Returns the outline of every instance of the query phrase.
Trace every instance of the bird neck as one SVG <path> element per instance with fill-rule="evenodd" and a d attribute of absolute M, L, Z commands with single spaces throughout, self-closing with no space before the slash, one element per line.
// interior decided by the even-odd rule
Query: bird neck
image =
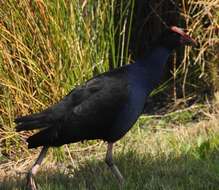
<path fill-rule="evenodd" d="M 172 51 L 168 49 L 163 47 L 157 47 L 153 49 L 143 59 L 136 61 L 136 67 L 134 67 L 138 70 L 138 74 L 137 78 L 142 79 L 140 80 L 142 84 L 142 85 L 147 87 L 148 88 L 152 89 L 158 84 L 159 84 L 163 76 L 164 72 L 164 67 L 166 63 L 171 52 Z"/>
<path fill-rule="evenodd" d="M 168 48 L 166 48 L 162 46 L 157 46 L 159 47 L 152 48 L 152 50 L 147 53 L 146 53 L 145 57 L 138 63 L 142 64 L 150 70 L 151 67 L 156 67 L 158 69 L 162 67 L 163 69 L 163 67 L 167 61 L 168 58 L 172 50 Z"/>

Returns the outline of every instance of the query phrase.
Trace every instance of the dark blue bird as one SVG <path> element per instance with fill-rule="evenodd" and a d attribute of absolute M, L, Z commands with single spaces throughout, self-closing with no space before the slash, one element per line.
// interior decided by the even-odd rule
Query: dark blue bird
<path fill-rule="evenodd" d="M 146 55 L 144 59 L 136 61 L 135 63 L 121 67 L 112 71 L 104 73 L 91 79 L 84 84 L 74 89 L 58 103 L 41 112 L 15 119 L 17 131 L 40 129 L 40 131 L 27 139 L 29 148 L 35 148 L 39 146 L 44 146 L 36 162 L 28 174 L 28 185 L 32 190 L 36 188 L 33 177 L 46 154 L 48 147 L 55 146 L 60 146 L 64 144 L 86 140 L 101 139 L 108 142 L 108 147 L 106 157 L 106 162 L 121 184 L 123 181 L 123 177 L 114 163 L 113 164 L 112 153 L 113 143 L 125 135 L 134 124 L 143 111 L 146 98 L 159 83 L 164 72 L 164 66 L 172 50 L 182 45 L 195 43 L 193 39 L 184 33 L 182 29 L 174 26 L 168 29 L 162 34 L 153 47 Z"/>

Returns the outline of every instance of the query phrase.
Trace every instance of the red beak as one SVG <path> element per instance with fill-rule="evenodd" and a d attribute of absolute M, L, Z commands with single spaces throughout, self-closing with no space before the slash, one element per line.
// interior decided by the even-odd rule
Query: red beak
<path fill-rule="evenodd" d="M 175 32 L 181 35 L 181 43 L 184 44 L 195 46 L 197 45 L 196 41 L 191 37 L 184 32 L 183 29 L 180 28 L 175 26 L 172 26 L 170 29 L 174 32 Z"/>

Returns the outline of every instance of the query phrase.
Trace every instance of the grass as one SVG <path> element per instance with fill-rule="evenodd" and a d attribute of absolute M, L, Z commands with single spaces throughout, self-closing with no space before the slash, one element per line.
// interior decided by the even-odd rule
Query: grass
<path fill-rule="evenodd" d="M 172 77 L 169 83 L 165 83 L 157 92 L 164 91 L 168 84 L 173 84 L 173 97 L 176 104 L 179 94 L 185 103 L 187 99 L 194 99 L 201 96 L 205 101 L 209 90 L 213 94 L 218 88 L 218 21 L 219 17 L 218 8 L 218 0 L 195 0 L 187 1 L 179 0 L 180 5 L 171 0 L 167 1 L 153 1 L 153 10 L 144 20 L 143 24 L 146 29 L 151 29 L 146 33 L 133 26 L 139 26 L 138 19 L 135 13 L 135 0 L 87 1 L 76 0 L 72 1 L 58 0 L 53 1 L 45 0 L 30 1 L 26 0 L 21 1 L 9 0 L 0 2 L 0 183 L 0 189 L 24 189 L 23 173 L 29 168 L 36 154 L 37 150 L 28 150 L 24 141 L 32 132 L 15 133 L 13 119 L 19 115 L 24 115 L 39 111 L 56 102 L 73 88 L 95 75 L 132 61 L 132 53 L 129 48 L 129 44 L 133 44 L 133 35 L 140 36 L 141 31 L 145 34 L 146 46 L 161 29 L 160 18 L 171 24 L 171 17 L 168 21 L 168 14 L 180 14 L 179 24 L 186 27 L 199 44 L 199 47 L 182 49 L 177 53 L 173 63 Z M 116 162 L 126 179 L 125 189 L 218 189 L 218 143 L 218 122 L 217 115 L 206 113 L 201 106 L 194 110 L 192 109 L 167 114 L 163 116 L 143 116 L 129 133 L 117 144 L 115 158 Z M 59 149 L 51 149 L 50 153 L 37 178 L 37 182 L 41 189 L 118 189 L 116 182 L 103 161 L 105 153 L 105 144 L 97 141 L 69 145 Z M 174 7 L 180 8 L 180 13 L 175 8 L 171 12 L 165 3 L 170 4 Z M 145 52 L 136 48 L 136 52 Z M 178 68 L 177 62 L 183 62 Z M 213 107 L 218 111 L 217 105 Z M 208 121 L 199 121 L 205 119 Z"/>
<path fill-rule="evenodd" d="M 12 147 L 17 146 L 22 150 L 26 152 L 22 146 L 23 138 L 14 132 L 13 118 L 17 115 L 23 115 L 40 110 L 56 102 L 70 91 L 73 87 L 78 85 L 92 76 L 101 72 L 108 70 L 108 56 L 110 44 L 108 38 L 110 38 L 109 32 L 105 31 L 106 24 L 110 25 L 110 11 L 106 11 L 110 5 L 102 1 L 96 5 L 89 2 L 86 6 L 86 10 L 81 9 L 79 1 L 70 2 L 60 1 L 35 1 L 31 3 L 26 0 L 16 4 L 15 1 L 11 0 L 6 2 L 2 3 L 0 10 L 2 21 L 0 29 L 1 40 L 0 63 L 1 67 L 0 72 L 0 105 L 1 113 L 0 117 L 1 125 L 0 132 L 2 148 L 4 153 L 12 156 Z M 92 15 L 89 19 L 84 14 Z"/>
<path fill-rule="evenodd" d="M 200 160 L 187 156 L 176 157 L 172 156 L 167 159 L 165 156 L 160 155 L 159 159 L 154 159 L 147 155 L 143 156 L 136 154 L 136 152 L 129 152 L 129 153 L 118 155 L 116 161 L 126 178 L 126 182 L 123 189 L 144 190 L 157 190 L 161 189 L 166 190 L 184 190 L 188 189 L 201 190 L 205 189 L 212 190 L 217 190 L 219 185 L 218 170 L 219 171 L 217 157 L 211 155 L 211 159 L 205 160 Z M 36 179 L 37 179 L 39 189 L 48 190 L 76 189 L 81 190 L 85 189 L 100 190 L 104 189 L 105 190 L 118 189 L 117 183 L 103 162 L 98 162 L 93 160 L 81 167 L 79 169 L 68 174 L 59 170 L 52 170 L 42 171 Z M 1 188 L 6 190 L 25 189 L 25 181 L 17 179 L 12 179 L 4 181 L 1 185 Z M 216 155 L 218 152 L 214 152 Z"/>
<path fill-rule="evenodd" d="M 133 35 L 138 35 L 138 33 L 132 34 L 131 26 L 135 27 L 134 22 L 136 18 L 134 1 L 123 1 L 119 4 L 116 0 L 108 1 L 78 1 L 70 2 L 62 0 L 50 1 L 29 1 L 25 0 L 18 3 L 13 0 L 1 2 L 0 11 L 0 111 L 0 128 L 1 152 L 8 157 L 15 160 L 18 152 L 25 152 L 25 156 L 30 155 L 24 144 L 25 140 L 29 133 L 25 133 L 19 134 L 14 131 L 14 126 L 13 119 L 19 115 L 24 115 L 39 111 L 56 102 L 60 99 L 76 86 L 82 83 L 94 75 L 101 73 L 115 67 L 131 62 L 131 52 L 129 55 L 129 43 Z M 180 11 L 181 17 L 179 21 L 181 23 L 183 19 L 189 31 L 196 39 L 201 46 L 195 49 L 187 48 L 179 54 L 183 56 L 182 63 L 178 68 L 174 66 L 172 81 L 174 86 L 171 92 L 174 91 L 174 99 L 176 100 L 178 92 L 185 100 L 199 96 L 205 97 L 206 92 L 210 91 L 214 92 L 217 88 L 217 58 L 216 54 L 218 41 L 217 34 L 217 23 L 218 17 L 217 4 L 217 0 L 209 0 L 204 3 L 201 1 L 191 1 L 188 5 L 182 0 Z M 160 6 L 164 6 L 165 2 L 161 1 L 147 18 L 145 25 L 157 32 L 158 26 L 151 26 L 150 21 L 162 15 L 160 11 Z M 173 2 L 173 1 L 168 2 L 174 6 L 180 6 Z M 146 41 L 150 41 L 151 35 L 146 36 Z M 164 86 L 159 91 L 165 91 Z M 164 12 L 168 13 L 168 10 L 162 9 Z M 171 87 L 170 82 L 165 85 Z M 176 15 L 180 14 L 174 9 Z M 215 18 L 210 16 L 215 14 Z M 153 13 L 157 10 L 157 14 Z"/>
<path fill-rule="evenodd" d="M 187 189 L 202 190 L 206 189 L 211 190 L 217 190 L 219 183 L 219 167 L 218 163 L 219 157 L 218 115 L 211 114 L 211 118 L 206 116 L 206 120 L 194 121 L 193 116 L 198 114 L 199 109 L 195 108 L 194 110 L 187 110 L 168 115 L 158 120 L 158 118 L 142 117 L 135 126 L 115 147 L 115 162 L 123 173 L 126 179 L 124 189 L 172 190 L 185 190 Z M 36 179 L 39 189 L 47 190 L 51 189 L 76 189 L 80 190 L 89 189 L 95 190 L 110 189 L 118 189 L 117 182 L 104 162 L 105 151 L 106 151 L 105 143 L 97 141 L 83 144 L 75 144 L 63 147 L 64 157 L 56 156 L 54 160 L 54 155 L 60 152 L 52 148 Z M 21 159 L 16 162 L 12 162 L 4 167 L 6 173 L 2 179 L 0 188 L 7 190 L 16 190 L 25 189 L 25 182 L 24 175 L 33 161 L 33 155 L 25 161 Z M 172 125 L 173 121 L 178 121 L 173 126 Z"/>

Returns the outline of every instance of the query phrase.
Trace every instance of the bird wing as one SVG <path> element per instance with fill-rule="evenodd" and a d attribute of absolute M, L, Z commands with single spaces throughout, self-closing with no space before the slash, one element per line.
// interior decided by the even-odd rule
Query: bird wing
<path fill-rule="evenodd" d="M 88 121 L 94 120 L 96 121 L 101 119 L 106 121 L 110 119 L 114 119 L 115 113 L 119 111 L 122 106 L 127 102 L 128 98 L 128 85 L 126 81 L 123 76 L 119 75 L 118 76 L 112 75 L 106 75 L 108 76 L 99 77 L 87 82 L 83 88 L 82 93 L 78 94 L 81 99 L 80 103 L 74 106 L 70 115 L 74 120 L 73 114 L 77 118 L 82 118 Z M 73 98 L 75 93 L 69 95 Z"/>
<path fill-rule="evenodd" d="M 59 102 L 56 104 L 39 113 L 17 118 L 14 120 L 17 124 L 16 130 L 19 131 L 26 130 L 30 130 L 40 128 L 49 128 L 55 126 L 57 122 L 59 123 L 63 123 L 62 126 L 66 126 L 66 124 L 81 125 L 97 123 L 101 123 L 103 121 L 113 120 L 115 116 L 116 112 L 118 112 L 121 106 L 126 102 L 128 94 L 127 91 L 127 83 L 124 72 L 119 71 L 109 72 L 94 78 L 88 81 L 83 85 L 77 87 L 73 90 Z"/>
<path fill-rule="evenodd" d="M 128 84 L 125 72 L 121 72 L 113 71 L 115 72 L 106 73 L 90 80 L 83 85 L 76 88 L 72 91 L 58 103 L 40 113 L 35 114 L 18 118 L 14 121 L 17 123 L 16 131 L 29 130 L 43 128 L 42 130 L 27 139 L 29 149 L 30 148 L 34 148 L 40 146 L 59 146 L 68 143 L 92 139 L 107 139 L 111 127 L 115 124 L 120 112 L 128 102 Z"/>

